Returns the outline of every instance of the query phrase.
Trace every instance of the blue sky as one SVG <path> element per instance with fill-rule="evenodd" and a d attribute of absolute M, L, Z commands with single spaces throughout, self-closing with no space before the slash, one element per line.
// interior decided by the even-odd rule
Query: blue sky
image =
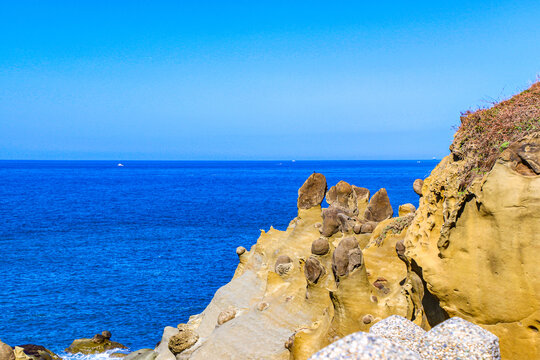
<path fill-rule="evenodd" d="M 161 159 L 165 160 L 294 159 L 429 159 L 446 155 L 461 112 L 510 95 L 528 86 L 540 72 L 540 1 L 397 2 L 297 1 L 170 1 L 93 1 L 3 1 L 0 9 L 0 159 Z"/>

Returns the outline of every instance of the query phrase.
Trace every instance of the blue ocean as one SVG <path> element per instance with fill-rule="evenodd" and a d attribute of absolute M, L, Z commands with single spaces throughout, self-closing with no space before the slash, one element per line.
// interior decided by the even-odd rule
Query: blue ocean
<path fill-rule="evenodd" d="M 12 346 L 29 343 L 41 345 L 60 353 L 76 338 L 89 337 L 104 330 L 111 331 L 114 339 L 133 349 L 152 347 L 159 341 L 164 326 L 186 322 L 189 316 L 201 312 L 210 301 L 215 291 L 231 279 L 238 261 L 235 248 L 241 245 L 248 248 L 255 243 L 262 229 L 284 229 L 296 215 L 297 190 L 313 171 L 324 173 L 330 187 L 340 180 L 371 189 L 372 194 L 382 187 L 386 188 L 396 214 L 399 205 L 410 202 L 418 206 L 418 196 L 411 190 L 415 178 L 425 178 L 436 165 L 437 161 L 295 161 L 229 162 L 148 161 L 122 161 L 123 167 L 117 165 L 119 161 L 0 161 L 0 339 Z"/>

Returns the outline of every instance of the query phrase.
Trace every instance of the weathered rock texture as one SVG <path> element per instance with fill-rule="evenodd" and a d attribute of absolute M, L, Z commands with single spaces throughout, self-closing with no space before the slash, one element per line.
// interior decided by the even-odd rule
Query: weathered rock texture
<path fill-rule="evenodd" d="M 540 157 L 540 82 L 521 94 L 488 110 L 469 115 L 456 135 L 451 155 L 444 158 L 424 182 L 420 205 L 404 241 L 405 256 L 410 267 L 428 284 L 432 305 L 437 302 L 448 316 L 457 316 L 483 327 L 499 337 L 503 359 L 536 359 L 540 358 L 540 235 L 540 172 L 536 165 Z M 506 135 L 494 149 L 485 149 L 477 145 L 493 140 L 491 134 L 483 135 L 487 130 Z M 439 322 L 441 313 L 427 312 L 434 326 Z M 488 128 L 497 125 L 495 130 Z"/>
<path fill-rule="evenodd" d="M 13 349 L 8 345 L 0 341 L 0 360 L 15 360 L 15 355 Z"/>
<path fill-rule="evenodd" d="M 324 199 L 326 192 L 327 188 L 327 184 L 326 179 L 323 174 L 317 173 L 313 173 L 306 181 L 298 191 L 298 208 L 304 209 L 308 209 L 312 207 L 320 205 Z"/>
<path fill-rule="evenodd" d="M 77 339 L 64 351 L 71 353 L 93 354 L 102 353 L 108 350 L 119 349 L 126 349 L 126 347 L 120 343 L 110 340 L 111 333 L 107 331 L 104 331 L 103 334 L 97 334 L 92 338 L 87 338 Z"/>
<path fill-rule="evenodd" d="M 256 244 L 248 251 L 238 251 L 240 262 L 231 282 L 219 289 L 212 301 L 203 313 L 192 317 L 186 326 L 190 333 L 189 346 L 183 346 L 183 335 L 166 330 L 162 342 L 167 341 L 168 347 L 166 352 L 161 343 L 155 351 L 159 360 L 171 359 L 170 354 L 178 359 L 236 358 L 240 355 L 246 359 L 307 359 L 314 353 L 336 339 L 360 330 L 367 331 L 371 325 L 391 314 L 399 314 L 410 319 L 415 316 L 419 325 L 423 325 L 422 299 L 407 294 L 422 293 L 423 283 L 415 278 L 408 279 L 407 263 L 399 258 L 396 252 L 396 242 L 404 240 L 406 226 L 392 227 L 395 221 L 401 223 L 399 218 L 368 222 L 363 216 L 369 203 L 369 191 L 341 181 L 329 190 L 327 198 L 330 207 L 322 210 L 320 206 L 299 206 L 298 215 L 284 232 L 273 229 L 262 233 Z M 372 205 L 373 213 L 382 213 L 375 219 L 384 219 L 392 214 L 385 190 L 381 190 Z M 355 225 L 371 225 L 370 234 L 358 234 L 354 231 Z M 389 226 L 396 231 L 383 232 Z"/>
<path fill-rule="evenodd" d="M 400 316 L 393 315 L 372 326 L 368 334 L 361 332 L 354 333 L 343 338 L 328 346 L 311 357 L 310 360 L 332 360 L 375 359 L 388 360 L 411 359 L 440 360 L 501 360 L 498 337 L 476 325 L 457 317 L 445 321 L 428 332 L 406 319 Z"/>
<path fill-rule="evenodd" d="M 172 353 L 176 355 L 188 349 L 194 345 L 197 341 L 199 337 L 197 333 L 191 329 L 190 325 L 183 324 L 179 324 L 177 328 L 178 328 L 178 333 L 170 337 L 168 344 L 169 349 Z M 220 325 L 224 323 L 234 317 L 234 312 L 230 309 L 225 312 L 226 313 L 222 312 L 218 317 L 218 324 Z"/>
<path fill-rule="evenodd" d="M 124 359 L 125 360 L 153 360 L 156 358 L 157 354 L 153 349 L 141 349 L 136 351 L 135 351 L 128 354 Z"/>
<path fill-rule="evenodd" d="M 540 202 L 540 84 L 536 84 L 527 92 L 501 104 L 500 108 L 482 115 L 468 114 L 451 147 L 452 153 L 441 161 L 427 179 L 415 182 L 414 190 L 421 195 L 418 210 L 408 205 L 395 218 L 385 189 L 380 190 L 369 200 L 369 191 L 341 181 L 327 192 L 327 209 L 320 208 L 326 189 L 326 181 L 322 174 L 312 174 L 299 191 L 298 214 L 285 231 L 273 229 L 262 233 L 256 244 L 248 251 L 239 251 L 239 265 L 232 280 L 218 291 L 204 312 L 191 318 L 187 325 L 198 340 L 177 354 L 176 359 L 240 358 L 251 359 L 306 359 L 327 345 L 354 332 L 369 330 L 371 326 L 391 315 L 399 315 L 427 331 L 451 317 L 458 316 L 491 332 L 499 337 L 503 359 L 540 359 Z M 490 118 L 497 123 L 497 131 L 490 132 L 491 142 L 476 141 L 489 128 Z M 170 351 L 161 344 L 156 350 L 159 360 L 172 360 Z M 235 309 L 235 315 L 218 325 L 220 316 L 229 309 Z M 517 106 L 516 123 L 508 106 Z M 498 136 L 505 140 L 494 148 L 492 142 Z"/>
<path fill-rule="evenodd" d="M 369 203 L 365 212 L 364 216 L 366 220 L 371 221 L 379 222 L 387 219 L 392 217 L 393 212 L 388 195 L 386 189 L 382 188 L 374 194 Z"/>
<path fill-rule="evenodd" d="M 43 346 L 39 345 L 29 344 L 19 345 L 14 347 L 15 360 L 61 360 L 61 358 L 57 355 Z"/>

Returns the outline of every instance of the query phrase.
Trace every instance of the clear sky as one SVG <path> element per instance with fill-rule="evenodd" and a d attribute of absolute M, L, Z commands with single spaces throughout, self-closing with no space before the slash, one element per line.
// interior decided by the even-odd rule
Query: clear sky
<path fill-rule="evenodd" d="M 0 2 L 0 159 L 212 159 L 429 159 L 446 155 L 461 111 L 482 106 L 527 87 L 540 74 L 540 1 L 365 1 L 168 1 L 16 1 Z"/>

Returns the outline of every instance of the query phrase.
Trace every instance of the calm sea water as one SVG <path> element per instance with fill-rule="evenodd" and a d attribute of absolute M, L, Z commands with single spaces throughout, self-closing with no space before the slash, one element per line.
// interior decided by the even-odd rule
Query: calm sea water
<path fill-rule="evenodd" d="M 313 171 L 324 173 L 330 186 L 341 180 L 375 191 L 381 187 L 387 188 L 395 212 L 400 204 L 409 202 L 418 205 L 418 197 L 412 190 L 413 180 L 427 176 L 436 165 L 436 161 L 375 161 L 159 162 L 123 162 L 124 167 L 117 167 L 117 161 L 0 161 L 0 339 L 13 346 L 27 343 L 40 344 L 60 353 L 74 338 L 87 337 L 104 330 L 111 330 L 114 339 L 134 349 L 156 346 L 164 326 L 186 322 L 189 316 L 202 311 L 218 288 L 230 280 L 237 265 L 236 247 L 242 245 L 248 248 L 255 243 L 262 229 L 268 230 L 270 225 L 283 230 L 296 215 L 297 190 Z"/>

